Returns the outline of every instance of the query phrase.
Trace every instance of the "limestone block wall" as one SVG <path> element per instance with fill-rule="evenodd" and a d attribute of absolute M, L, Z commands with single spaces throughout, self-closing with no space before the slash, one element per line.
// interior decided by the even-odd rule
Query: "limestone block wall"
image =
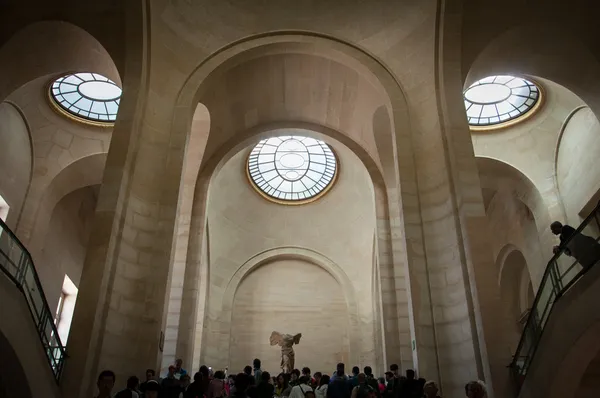
<path fill-rule="evenodd" d="M 11 103 L 3 102 L 0 106 L 0 171 L 0 194 L 10 207 L 6 222 L 10 228 L 14 229 L 20 219 L 22 207 L 29 188 L 33 164 L 33 157 L 28 125 L 19 109 Z"/>
<path fill-rule="evenodd" d="M 227 355 L 230 335 L 237 332 L 228 319 L 234 319 L 234 308 L 229 308 L 230 295 L 237 291 L 240 280 L 239 269 L 254 257 L 264 252 L 287 247 L 313 252 L 332 264 L 339 270 L 337 278 L 345 279 L 344 296 L 353 325 L 350 329 L 351 363 L 359 365 L 374 365 L 375 357 L 373 299 L 373 236 L 375 229 L 375 211 L 373 186 L 365 167 L 349 149 L 340 145 L 333 145 L 340 163 L 338 180 L 330 191 L 317 201 L 301 206 L 282 206 L 266 200 L 257 194 L 250 185 L 245 174 L 245 164 L 248 150 L 241 151 L 226 163 L 211 183 L 207 213 L 208 221 L 208 237 L 210 258 L 207 296 L 200 298 L 199 306 L 206 305 L 203 327 L 203 336 L 200 351 L 200 362 L 225 367 L 231 359 Z M 287 286 L 293 296 L 295 290 L 293 283 Z M 279 329 L 286 329 L 286 322 L 281 322 Z"/>
<path fill-rule="evenodd" d="M 275 374 L 280 371 L 280 347 L 269 345 L 269 336 L 273 330 L 291 334 L 302 333 L 301 343 L 295 347 L 296 359 L 295 367 L 309 366 L 313 372 L 318 371 L 331 374 L 338 362 L 349 363 L 349 315 L 342 288 L 332 275 L 319 266 L 302 260 L 288 259 L 281 259 L 262 265 L 242 280 L 235 294 L 233 305 L 229 354 L 231 372 L 239 372 L 256 357 L 262 359 L 263 369 Z"/>

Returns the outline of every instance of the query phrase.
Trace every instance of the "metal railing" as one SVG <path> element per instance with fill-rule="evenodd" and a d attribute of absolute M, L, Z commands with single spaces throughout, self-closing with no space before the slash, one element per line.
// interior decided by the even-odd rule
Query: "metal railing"
<path fill-rule="evenodd" d="M 10 280 L 14 283 L 24 296 L 28 306 L 43 347 L 56 380 L 59 380 L 63 367 L 65 356 L 65 348 L 60 339 L 54 320 L 54 312 L 50 310 L 30 254 L 24 246 L 4 222 L 0 219 L 0 268 Z M 11 320 L 3 320 L 7 322 Z"/>
<path fill-rule="evenodd" d="M 596 207 L 581 224 L 576 231 L 565 243 L 561 245 L 548 264 L 543 276 L 533 304 L 526 321 L 517 350 L 509 367 L 515 382 L 517 392 L 519 392 L 538 346 L 544 329 L 554 305 L 560 297 L 588 271 L 592 266 L 600 261 L 600 206 L 600 202 Z"/>

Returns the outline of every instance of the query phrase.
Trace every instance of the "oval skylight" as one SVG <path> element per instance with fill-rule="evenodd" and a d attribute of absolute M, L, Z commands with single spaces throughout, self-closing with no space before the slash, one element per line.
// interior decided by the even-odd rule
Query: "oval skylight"
<path fill-rule="evenodd" d="M 278 202 L 293 204 L 305 203 L 312 200 L 327 191 L 335 179 L 337 168 L 337 160 L 332 150 L 325 142 L 308 137 L 295 135 L 285 135 L 261 140 L 252 150 L 248 159 L 248 174 L 255 188 L 265 196 Z"/>
<path fill-rule="evenodd" d="M 50 93 L 53 100 L 61 109 L 78 118 L 87 121 L 106 123 L 111 123 L 115 121 L 117 116 L 122 90 L 111 80 L 97 73 L 78 73 L 67 75 L 59 78 L 54 81 L 50 89 Z"/>
<path fill-rule="evenodd" d="M 533 109 L 539 102 L 541 94 L 539 88 L 533 83 L 523 78 L 505 75 L 487 77 L 472 84 L 464 93 L 464 101 L 469 124 L 474 127 L 481 127 L 501 125 L 521 117 Z"/>

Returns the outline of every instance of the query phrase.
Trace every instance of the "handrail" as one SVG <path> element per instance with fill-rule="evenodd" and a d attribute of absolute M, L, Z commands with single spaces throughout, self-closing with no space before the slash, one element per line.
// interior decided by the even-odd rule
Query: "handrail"
<path fill-rule="evenodd" d="M 61 375 L 66 354 L 65 346 L 61 342 L 54 320 L 54 312 L 51 311 L 30 254 L 23 244 L 4 222 L 0 218 L 0 268 L 17 287 L 25 297 L 29 309 L 54 376 L 57 383 Z"/>
<path fill-rule="evenodd" d="M 559 249 L 549 261 L 544 273 L 532 306 L 530 310 L 515 354 L 509 367 L 513 375 L 517 392 L 520 390 L 532 359 L 537 349 L 544 327 L 557 300 L 595 264 L 600 260 L 600 249 L 599 238 L 592 238 L 581 233 L 594 219 L 598 228 L 600 229 L 600 201 L 592 212 L 583 221 L 572 236 L 560 245 Z M 576 246 L 579 250 L 575 262 L 569 261 L 565 263 L 566 256 L 571 257 L 566 252 L 567 248 L 572 251 L 572 246 Z M 580 264 L 581 260 L 585 260 L 585 264 Z"/>

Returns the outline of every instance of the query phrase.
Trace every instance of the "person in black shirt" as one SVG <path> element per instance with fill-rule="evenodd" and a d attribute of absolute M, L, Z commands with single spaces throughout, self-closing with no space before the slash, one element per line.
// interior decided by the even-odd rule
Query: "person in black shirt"
<path fill-rule="evenodd" d="M 263 370 L 261 374 L 261 379 L 258 385 L 250 387 L 248 390 L 248 396 L 251 398 L 272 398 L 274 394 L 274 386 L 271 384 L 270 379 L 271 377 L 269 373 Z"/>
<path fill-rule="evenodd" d="M 174 365 L 170 365 L 168 369 L 168 373 L 166 377 L 161 381 L 161 388 L 163 395 L 164 393 L 164 398 L 179 398 L 179 396 L 182 391 L 181 384 L 180 386 L 180 381 L 175 378 L 175 373 L 176 369 Z"/>
<path fill-rule="evenodd" d="M 568 225 L 564 225 L 557 221 L 555 221 L 550 226 L 552 233 L 559 236 L 560 242 L 560 246 L 554 246 L 553 251 L 555 254 L 564 249 L 564 253 L 575 258 L 583 267 L 590 267 L 600 260 L 600 244 L 593 238 L 577 232 L 574 228 Z"/>
<path fill-rule="evenodd" d="M 139 389 L 142 394 L 145 393 L 147 384 L 150 381 L 155 379 L 155 371 L 152 369 L 147 369 L 146 372 L 146 380 L 140 384 Z"/>

